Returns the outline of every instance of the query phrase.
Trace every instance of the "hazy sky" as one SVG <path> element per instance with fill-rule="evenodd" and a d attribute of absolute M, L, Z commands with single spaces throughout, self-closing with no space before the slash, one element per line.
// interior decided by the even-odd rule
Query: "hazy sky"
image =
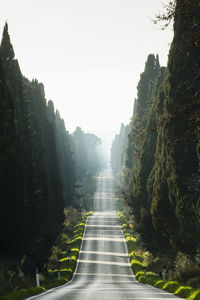
<path fill-rule="evenodd" d="M 128 123 L 132 115 L 134 99 L 137 95 L 136 88 L 140 75 L 143 70 L 147 55 L 151 53 L 159 54 L 161 64 L 166 66 L 169 44 L 172 39 L 172 31 L 168 29 L 162 32 L 159 25 L 155 25 L 151 22 L 156 13 L 163 10 L 161 2 L 167 3 L 166 0 L 41 0 L 7 0 L 1 2 L 0 19 L 0 28 L 2 32 L 5 20 L 8 20 L 9 30 L 13 46 L 23 74 L 30 79 L 35 78 L 44 83 L 47 100 L 52 99 L 56 107 L 65 121 L 66 127 L 71 133 L 78 125 L 86 132 L 94 133 L 103 138 L 108 137 L 113 137 L 119 130 L 121 122 Z"/>

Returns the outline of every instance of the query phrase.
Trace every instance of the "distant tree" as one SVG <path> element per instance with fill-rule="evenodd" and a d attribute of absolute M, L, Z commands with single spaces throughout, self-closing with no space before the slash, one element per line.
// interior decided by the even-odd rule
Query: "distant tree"
<path fill-rule="evenodd" d="M 111 151 L 111 165 L 113 172 L 115 175 L 120 174 L 122 174 L 124 166 L 125 166 L 125 154 L 126 152 L 127 140 L 130 129 L 129 125 L 125 126 L 123 123 L 121 124 L 120 133 L 116 135 L 114 140 L 112 144 Z"/>
<path fill-rule="evenodd" d="M 93 196 L 95 191 L 95 187 L 94 176 L 101 170 L 102 166 L 102 160 L 98 155 L 97 148 L 101 143 L 101 139 L 93 134 L 85 133 L 82 131 L 80 127 L 77 127 L 75 132 L 72 135 L 72 141 L 75 163 L 76 185 L 77 189 L 76 198 L 76 204 L 86 209 L 90 209 L 93 201 L 91 200 Z"/>
<path fill-rule="evenodd" d="M 48 118 L 54 128 L 55 132 L 56 142 L 56 146 L 58 155 L 59 167 L 61 176 L 65 206 L 73 205 L 75 192 L 75 164 L 72 151 L 71 139 L 69 134 L 66 130 L 64 121 L 61 117 L 58 111 L 54 112 L 54 106 L 52 101 L 49 101 L 47 108 Z"/>

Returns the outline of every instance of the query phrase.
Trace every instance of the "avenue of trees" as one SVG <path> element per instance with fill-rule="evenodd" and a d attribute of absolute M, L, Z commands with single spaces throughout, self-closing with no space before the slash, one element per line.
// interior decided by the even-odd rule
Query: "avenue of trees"
<path fill-rule="evenodd" d="M 130 131 L 127 139 L 123 129 L 116 137 L 112 146 L 112 168 L 116 176 L 123 177 L 122 196 L 129 205 L 134 216 L 136 228 L 141 237 L 143 243 L 146 248 L 154 253 L 171 251 L 175 253 L 180 251 L 193 257 L 199 252 L 200 246 L 199 234 L 200 230 L 200 183 L 199 179 L 200 141 L 199 137 L 200 95 L 200 6 L 198 1 L 177 0 L 172 3 L 169 19 L 174 16 L 174 37 L 170 49 L 167 67 L 160 67 L 158 56 L 152 54 L 148 56 L 144 71 L 141 75 L 137 89 L 138 93 L 134 106 L 134 113 L 130 125 Z M 124 157 L 124 147 L 127 151 Z M 163 20 L 168 21 L 167 16 Z"/>
<path fill-rule="evenodd" d="M 0 255 L 20 259 L 25 255 L 30 258 L 33 264 L 40 268 L 48 258 L 51 247 L 61 230 L 64 219 L 64 208 L 71 205 L 80 209 L 91 209 L 91 200 L 88 205 L 88 200 L 91 196 L 94 189 L 94 177 L 101 167 L 100 158 L 97 154 L 97 148 L 102 141 L 93 134 L 86 134 L 79 127 L 71 136 L 66 130 L 65 125 L 58 111 L 55 111 L 52 101 L 46 102 L 43 84 L 34 79 L 30 81 L 22 74 L 11 43 L 6 22 L 0 47 L 0 229 Z"/>

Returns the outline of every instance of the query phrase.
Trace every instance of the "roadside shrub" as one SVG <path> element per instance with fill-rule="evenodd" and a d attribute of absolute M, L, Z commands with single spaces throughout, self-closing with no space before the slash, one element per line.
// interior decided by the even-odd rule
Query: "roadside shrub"
<path fill-rule="evenodd" d="M 200 300 L 200 290 L 198 290 L 194 292 L 190 295 L 189 299 L 192 300 Z"/>
<path fill-rule="evenodd" d="M 133 260 L 138 261 L 142 263 L 143 262 L 143 258 L 142 255 L 138 255 L 135 251 L 129 251 L 129 255 L 130 259 L 135 259 Z M 135 253 L 135 257 L 134 255 Z"/>
<path fill-rule="evenodd" d="M 166 283 L 165 281 L 161 280 L 157 281 L 156 282 L 154 285 L 157 289 L 158 288 L 162 289 L 163 287 Z"/>
<path fill-rule="evenodd" d="M 142 276 L 139 276 L 138 280 L 140 283 L 147 284 L 147 280 L 146 276 L 140 275 Z"/>
<path fill-rule="evenodd" d="M 132 237 L 130 238 L 131 237 L 127 237 L 126 240 L 128 248 L 129 253 L 130 252 L 135 251 L 137 247 L 136 244 L 136 239 Z"/>
<path fill-rule="evenodd" d="M 193 291 L 191 287 L 184 287 L 182 286 L 178 288 L 178 289 L 174 294 L 177 296 L 184 298 L 188 298 L 192 292 Z"/>
<path fill-rule="evenodd" d="M 181 285 L 174 281 L 170 281 L 166 283 L 163 287 L 163 289 L 168 291 L 172 293 L 174 293 L 180 286 Z"/>
<path fill-rule="evenodd" d="M 133 270 L 134 274 L 138 273 L 138 272 L 143 270 L 144 268 L 142 263 L 136 260 L 132 259 L 131 262 L 131 266 Z"/>
<path fill-rule="evenodd" d="M 158 275 L 152 272 L 146 272 L 146 275 L 143 274 L 145 273 L 141 271 L 137 273 L 136 276 L 137 280 L 142 283 L 147 284 L 154 285 L 155 283 L 158 279 Z"/>

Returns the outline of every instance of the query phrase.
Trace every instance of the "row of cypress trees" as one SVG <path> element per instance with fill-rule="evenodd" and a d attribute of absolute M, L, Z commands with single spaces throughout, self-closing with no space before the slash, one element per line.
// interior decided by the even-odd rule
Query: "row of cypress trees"
<path fill-rule="evenodd" d="M 180 251 L 194 256 L 199 250 L 200 244 L 199 236 L 200 228 L 200 215 L 199 152 L 200 72 L 200 46 L 199 29 L 200 7 L 197 2 L 177 0 L 174 15 L 174 37 L 170 50 L 167 68 L 160 67 L 158 56 L 149 55 L 138 85 L 138 94 L 135 103 L 134 112 L 130 126 L 130 132 L 128 138 L 125 162 L 123 170 L 124 178 L 123 196 L 130 206 L 134 215 L 136 227 L 146 248 L 154 252 L 164 252 L 172 250 L 173 254 Z M 113 144 L 116 153 L 122 151 L 115 147 L 116 139 Z"/>
<path fill-rule="evenodd" d="M 55 110 L 52 101 L 46 102 L 43 84 L 35 80 L 30 81 L 26 78 L 22 74 L 11 43 L 6 22 L 0 47 L 0 229 L 0 255 L 19 259 L 25 255 L 31 258 L 32 262 L 38 267 L 42 267 L 48 257 L 51 247 L 61 230 L 64 219 L 64 208 L 69 205 L 83 206 L 77 191 L 77 185 L 78 177 L 87 175 L 89 179 L 98 171 L 100 165 L 93 166 L 93 173 L 90 172 L 91 168 L 89 161 L 93 160 L 96 153 L 96 148 L 101 140 L 95 136 L 89 139 L 87 134 L 82 131 L 82 136 L 71 135 L 66 131 L 64 122 L 60 116 L 59 112 Z M 93 147 L 88 147 L 88 140 L 93 142 Z M 83 170 L 80 165 L 83 160 L 86 165 Z M 85 184 L 81 181 L 81 185 Z"/>

